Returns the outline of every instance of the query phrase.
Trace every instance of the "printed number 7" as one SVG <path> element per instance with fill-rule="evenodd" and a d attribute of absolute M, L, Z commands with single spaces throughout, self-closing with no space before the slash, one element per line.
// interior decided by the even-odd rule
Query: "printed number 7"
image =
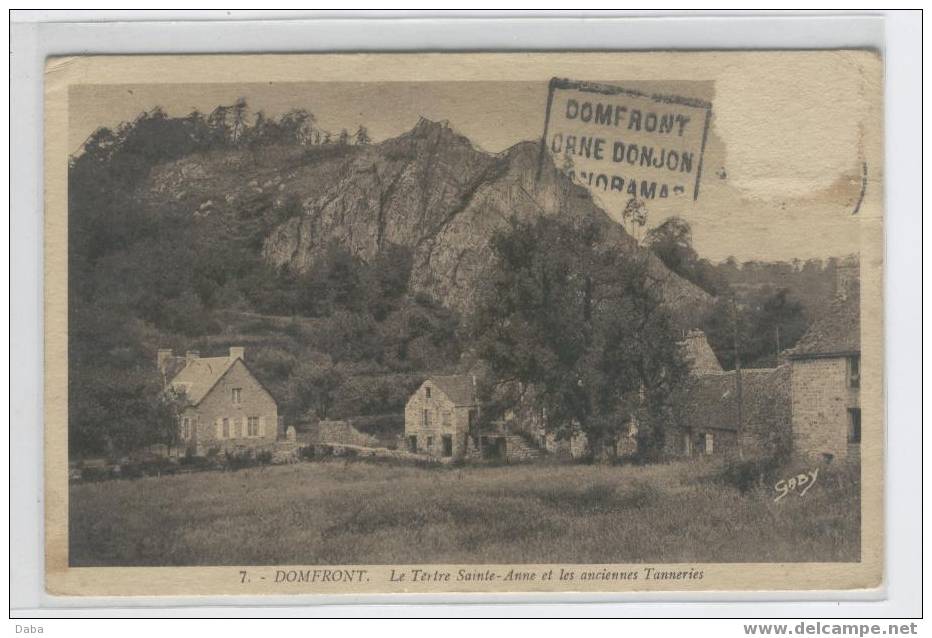
<path fill-rule="evenodd" d="M 244 570 L 240 570 L 239 572 L 241 576 L 241 584 L 245 584 L 247 581 L 247 571 Z"/>

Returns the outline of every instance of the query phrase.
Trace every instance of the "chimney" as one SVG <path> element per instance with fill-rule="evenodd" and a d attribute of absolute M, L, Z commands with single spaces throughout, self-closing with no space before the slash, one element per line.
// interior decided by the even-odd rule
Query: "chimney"
<path fill-rule="evenodd" d="M 230 347 L 229 352 L 229 359 L 240 359 L 245 361 L 245 347 Z"/>
<path fill-rule="evenodd" d="M 198 357 L 200 356 L 198 351 L 190 350 L 186 352 L 185 359 L 185 364 L 188 365 L 193 361 L 200 358 Z"/>
<path fill-rule="evenodd" d="M 173 356 L 173 349 L 163 349 L 159 348 L 157 352 L 157 369 L 162 376 L 166 374 L 167 367 Z"/>

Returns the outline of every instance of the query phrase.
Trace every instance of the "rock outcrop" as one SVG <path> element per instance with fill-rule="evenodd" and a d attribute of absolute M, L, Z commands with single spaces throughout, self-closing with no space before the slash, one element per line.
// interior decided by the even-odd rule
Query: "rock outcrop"
<path fill-rule="evenodd" d="M 262 255 L 269 263 L 303 272 L 311 268 L 320 252 L 336 242 L 367 261 L 390 243 L 407 247 L 413 254 L 411 289 L 428 293 L 455 311 L 469 311 L 477 283 L 491 259 L 490 238 L 514 216 L 525 221 L 540 216 L 556 216 L 576 220 L 591 220 L 604 226 L 606 240 L 624 251 L 644 250 L 595 203 L 587 190 L 569 180 L 545 155 L 542 163 L 537 142 L 522 142 L 500 154 L 483 153 L 445 123 L 422 119 L 410 132 L 375 145 L 338 147 L 330 151 L 317 150 L 311 159 L 299 149 L 277 154 L 239 151 L 211 161 L 187 158 L 154 171 L 149 194 L 181 193 L 196 217 L 223 215 L 224 207 L 281 207 L 289 198 L 301 208 L 269 232 L 262 243 Z M 705 292 L 667 270 L 660 261 L 651 257 L 653 276 L 663 281 L 664 297 L 680 308 L 706 305 L 710 298 Z"/>

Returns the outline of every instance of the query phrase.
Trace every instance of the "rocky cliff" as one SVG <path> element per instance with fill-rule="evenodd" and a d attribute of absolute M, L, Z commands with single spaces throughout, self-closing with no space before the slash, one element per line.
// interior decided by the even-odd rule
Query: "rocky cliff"
<path fill-rule="evenodd" d="M 476 282 L 492 257 L 488 239 L 513 216 L 523 219 L 546 216 L 593 220 L 604 226 L 606 237 L 624 251 L 641 250 L 627 233 L 594 203 L 587 189 L 574 184 L 547 159 L 539 167 L 537 143 L 521 143 L 500 154 L 483 153 L 446 124 L 422 119 L 413 130 L 396 138 L 371 146 L 338 147 L 311 155 L 298 149 L 262 153 L 239 151 L 217 158 L 188 158 L 157 168 L 149 182 L 150 197 L 173 193 L 198 217 L 230 215 L 229 209 L 281 207 L 289 200 L 299 208 L 264 235 L 260 252 L 272 264 L 306 272 L 322 249 L 335 242 L 347 247 L 363 259 L 369 259 L 390 243 L 408 247 L 413 252 L 412 289 L 426 292 L 457 311 L 469 310 Z M 663 280 L 665 298 L 681 308 L 705 305 L 710 299 L 705 292 L 668 271 L 657 259 L 653 260 L 654 275 Z"/>

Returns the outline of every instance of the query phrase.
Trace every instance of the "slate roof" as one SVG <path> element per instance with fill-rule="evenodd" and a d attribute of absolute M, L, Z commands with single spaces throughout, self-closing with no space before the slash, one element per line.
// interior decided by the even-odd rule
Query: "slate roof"
<path fill-rule="evenodd" d="M 690 330 L 685 339 L 678 343 L 687 362 L 690 367 L 690 371 L 695 374 L 706 374 L 722 372 L 722 368 L 703 331 L 699 330 Z"/>
<path fill-rule="evenodd" d="M 471 377 L 467 375 L 451 375 L 449 376 L 433 376 L 426 379 L 437 387 L 453 402 L 455 406 L 471 406 L 476 404 L 474 385 Z"/>
<path fill-rule="evenodd" d="M 683 388 L 674 395 L 674 410 L 679 427 L 695 429 L 706 429 L 710 428 L 737 431 L 737 399 L 735 371 L 726 372 L 691 377 L 685 383 Z M 790 394 L 790 369 L 787 365 L 776 368 L 756 369 L 750 368 L 741 370 L 742 392 L 742 416 L 746 431 L 757 431 L 788 425 L 791 407 Z"/>
<path fill-rule="evenodd" d="M 812 358 L 855 354 L 860 352 L 860 310 L 859 295 L 853 295 L 843 299 L 837 298 L 830 303 L 825 313 L 814 320 L 809 329 L 796 345 L 786 353 L 789 358 Z"/>
<path fill-rule="evenodd" d="M 195 405 L 199 404 L 202 400 L 220 379 L 238 359 L 230 357 L 211 357 L 207 358 L 196 358 L 189 363 L 171 380 L 171 385 L 177 389 L 184 389 L 190 402 Z"/>

